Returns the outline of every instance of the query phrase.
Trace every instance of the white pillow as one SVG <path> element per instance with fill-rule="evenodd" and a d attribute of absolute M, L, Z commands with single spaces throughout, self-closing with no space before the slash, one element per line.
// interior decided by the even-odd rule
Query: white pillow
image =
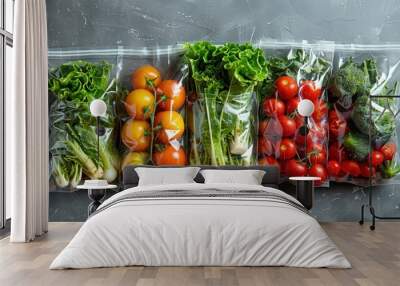
<path fill-rule="evenodd" d="M 263 178 L 266 172 L 262 170 L 222 170 L 210 169 L 200 170 L 201 175 L 205 178 L 205 183 L 229 183 L 240 184 L 257 185 L 261 185 Z"/>
<path fill-rule="evenodd" d="M 138 186 L 154 185 L 177 184 L 191 183 L 195 183 L 194 179 L 201 168 L 197 167 L 193 167 L 171 168 L 154 168 L 138 167 L 134 169 L 138 175 L 139 179 Z"/>

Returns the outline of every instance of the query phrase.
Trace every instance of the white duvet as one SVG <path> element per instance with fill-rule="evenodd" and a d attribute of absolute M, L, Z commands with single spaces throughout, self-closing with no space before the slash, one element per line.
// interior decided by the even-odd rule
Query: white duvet
<path fill-rule="evenodd" d="M 196 190 L 204 192 L 211 189 L 220 191 L 229 190 L 260 190 L 281 196 L 298 203 L 295 199 L 276 189 L 253 185 L 209 184 L 193 184 L 136 187 L 120 192 L 104 202 L 99 209 L 104 209 L 88 219 L 68 245 L 51 264 L 49 269 L 105 267 L 136 265 L 157 266 L 277 266 L 350 268 L 350 264 L 323 230 L 315 219 L 293 206 L 276 201 L 253 198 L 214 198 L 210 197 L 160 198 L 133 200 L 125 200 L 115 203 L 119 199 L 134 192 L 181 190 Z"/>

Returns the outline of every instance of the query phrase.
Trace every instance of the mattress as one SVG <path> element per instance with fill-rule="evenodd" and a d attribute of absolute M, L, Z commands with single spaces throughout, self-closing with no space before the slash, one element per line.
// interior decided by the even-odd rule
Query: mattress
<path fill-rule="evenodd" d="M 343 254 L 330 239 L 318 223 L 297 200 L 277 189 L 254 185 L 226 184 L 201 184 L 194 183 L 158 186 L 142 186 L 128 189 L 115 195 L 104 202 L 99 208 L 84 224 L 72 240 L 51 264 L 50 269 L 110 267 L 141 265 L 148 266 L 277 266 L 350 268 L 350 264 Z"/>

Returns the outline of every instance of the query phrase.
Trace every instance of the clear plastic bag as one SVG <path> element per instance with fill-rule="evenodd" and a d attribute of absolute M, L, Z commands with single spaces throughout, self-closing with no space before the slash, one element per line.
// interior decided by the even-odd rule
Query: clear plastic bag
<path fill-rule="evenodd" d="M 261 43 L 267 58 L 270 75 L 263 83 L 258 90 L 259 96 L 261 101 L 260 112 L 258 151 L 260 165 L 279 165 L 284 179 L 288 176 L 316 176 L 322 178 L 318 185 L 327 184 L 328 175 L 326 170 L 328 147 L 328 107 L 326 89 L 332 69 L 333 55 L 334 50 L 332 43 L 301 44 L 265 42 Z M 313 103 L 314 111 L 307 121 L 298 113 L 297 108 L 299 102 L 304 99 L 308 99 Z"/>
<path fill-rule="evenodd" d="M 114 56 L 109 57 L 83 56 L 74 51 L 66 52 L 54 52 L 50 55 L 49 88 L 49 138 L 51 186 L 51 190 L 66 188 L 74 189 L 82 179 L 106 179 L 109 183 L 117 181 L 120 170 L 120 161 L 118 147 L 118 116 L 116 112 L 115 105 L 120 96 L 118 78 L 118 67 Z M 96 119 L 90 114 L 89 104 L 95 99 L 103 99 L 107 106 L 106 115 L 99 118 L 100 124 L 98 129 Z M 99 148 L 97 148 L 97 134 L 99 134 Z"/>
<path fill-rule="evenodd" d="M 332 77 L 329 89 L 329 99 L 331 106 L 329 113 L 329 132 L 330 136 L 329 159 L 329 168 L 331 180 L 343 181 L 358 184 L 368 184 L 368 178 L 372 175 L 374 182 L 395 177 L 400 171 L 397 152 L 398 139 L 397 134 L 398 123 L 397 118 L 399 110 L 399 98 L 390 97 L 399 95 L 400 61 L 400 47 L 390 46 L 353 46 L 338 46 L 336 51 L 335 70 Z"/>
<path fill-rule="evenodd" d="M 141 165 L 146 164 L 180 166 L 187 164 L 185 141 L 186 118 L 185 114 L 186 94 L 185 81 L 187 74 L 185 67 L 182 63 L 182 48 L 176 46 L 165 49 L 143 50 L 126 50 L 120 55 L 121 75 L 122 80 L 129 91 L 122 100 L 120 117 L 122 122 L 121 135 L 122 146 L 125 150 L 122 162 L 122 167 L 129 165 Z"/>
<path fill-rule="evenodd" d="M 189 90 L 188 115 L 190 154 L 190 165 L 256 165 L 257 123 L 257 100 L 255 90 L 256 86 L 267 77 L 267 69 L 263 51 L 249 44 L 239 44 L 229 43 L 217 46 L 207 42 L 197 42 L 186 46 L 185 57 L 190 73 Z"/>

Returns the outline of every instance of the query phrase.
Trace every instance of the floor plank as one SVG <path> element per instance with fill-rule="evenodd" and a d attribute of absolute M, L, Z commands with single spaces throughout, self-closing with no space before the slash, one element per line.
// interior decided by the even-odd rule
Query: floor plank
<path fill-rule="evenodd" d="M 353 268 L 348 270 L 336 269 L 313 269 L 274 267 L 129 267 L 121 268 L 49 271 L 48 266 L 55 257 L 66 245 L 80 227 L 81 223 L 50 223 L 49 233 L 29 244 L 10 244 L 8 238 L 0 240 L 0 286 L 15 286 L 78 285 L 88 286 L 95 285 L 175 286 L 218 286 L 216 285 L 239 286 L 295 285 L 302 286 L 336 285 L 357 286 L 383 286 L 400 285 L 398 274 L 400 270 L 400 222 L 380 222 L 374 232 L 368 230 L 368 225 L 360 226 L 355 223 L 329 223 L 322 225 L 331 238 L 345 254 L 352 264 Z"/>

